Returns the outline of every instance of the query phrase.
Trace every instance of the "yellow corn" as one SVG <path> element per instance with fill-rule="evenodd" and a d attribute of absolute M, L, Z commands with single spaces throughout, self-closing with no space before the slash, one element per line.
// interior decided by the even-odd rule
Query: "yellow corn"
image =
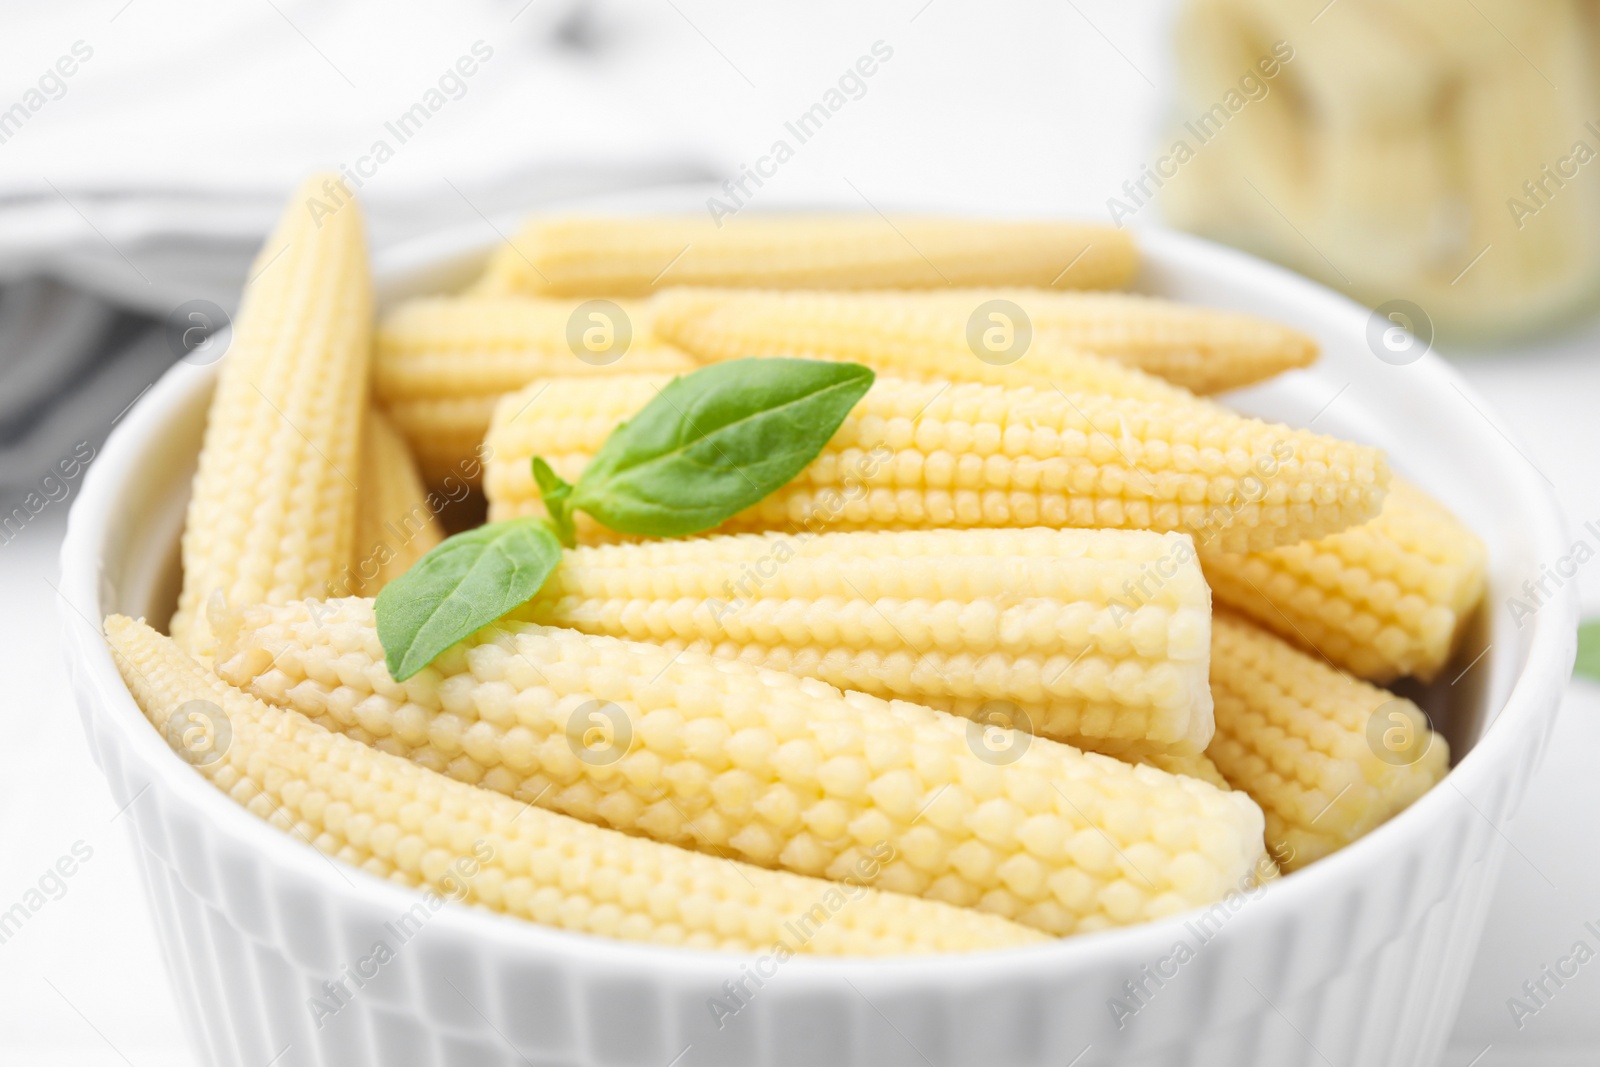
<path fill-rule="evenodd" d="M 1428 730 L 1421 713 L 1411 701 L 1351 677 L 1240 618 L 1221 611 L 1213 620 L 1212 680 L 1217 732 L 1206 754 L 1229 782 L 1255 799 L 1265 812 L 1267 846 L 1285 871 L 1295 870 L 1352 842 L 1402 810 L 1439 781 L 1448 770 L 1449 754 L 1445 738 Z"/>
<path fill-rule="evenodd" d="M 1162 397 L 1142 371 L 1201 394 L 1242 386 L 1313 361 L 1317 343 L 1302 333 L 1263 319 L 1129 294 L 1071 293 L 1021 289 L 918 293 L 888 292 L 831 293 L 685 289 L 664 291 L 651 302 L 656 335 L 708 361 L 755 355 L 815 356 L 854 360 L 895 375 L 1010 384 L 1056 385 L 1067 391 L 1101 391 L 1127 396 Z M 1083 366 L 1089 353 L 1117 361 L 1126 368 L 1120 378 L 1094 360 Z M 1102 381 L 1086 378 L 1091 369 Z M 1169 387 L 1166 396 L 1182 395 Z"/>
<path fill-rule="evenodd" d="M 1225 791 L 1231 787 L 1211 759 L 1203 753 L 1195 755 L 1147 753 L 1134 757 L 1134 762 L 1145 764 L 1176 775 L 1185 775 L 1199 779 Z"/>
<path fill-rule="evenodd" d="M 482 445 L 493 414 L 505 394 L 490 394 L 393 402 L 386 406 L 386 413 L 407 442 L 425 482 L 430 485 L 447 484 L 451 478 L 476 486 L 481 479 Z"/>
<path fill-rule="evenodd" d="M 1204 569 L 1218 600 L 1289 640 L 1317 652 L 1360 677 L 1383 684 L 1406 674 L 1430 681 L 1451 657 L 1458 636 L 1484 594 L 1486 553 L 1483 543 L 1450 513 L 1415 486 L 1395 478 L 1379 516 L 1366 523 L 1317 540 L 1246 555 L 1214 551 L 1201 552 Z"/>
<path fill-rule="evenodd" d="M 751 534 L 580 548 L 567 554 L 539 594 L 515 613 L 517 619 L 704 653 L 825 681 L 841 688 L 920 703 L 982 721 L 994 715 L 1032 733 L 1102 752 L 1201 752 L 1212 737 L 1208 678 L 1210 597 L 1187 536 L 1139 531 L 1030 529 Z M 1159 566 L 1168 573 L 1151 599 L 1133 611 L 1121 605 L 1126 590 Z"/>
<path fill-rule="evenodd" d="M 1030 526 L 1183 530 L 1222 548 L 1247 552 L 1328 534 L 1370 518 L 1380 508 L 1388 473 L 1381 451 L 1235 415 L 1209 404 L 1169 405 L 1106 396 L 964 383 L 918 383 L 880 377 L 818 457 L 791 483 L 729 521 L 723 531 L 810 528 L 819 520 L 834 528 L 1024 527 Z M 543 512 L 530 469 L 530 455 L 543 456 L 560 476 L 574 481 L 610 431 L 652 399 L 667 378 L 630 376 L 536 382 L 501 402 L 487 441 L 491 454 L 485 478 L 492 520 Z M 580 514 L 580 531 L 592 533 L 596 525 Z"/>
<path fill-rule="evenodd" d="M 348 200 L 329 214 L 315 215 L 308 205 L 323 194 L 324 176 L 314 176 L 297 192 L 256 260 L 212 401 L 182 541 L 183 586 L 171 631 L 183 646 L 202 656 L 212 651 L 211 616 L 251 603 L 276 602 L 325 593 L 350 561 L 354 536 L 362 418 L 366 400 L 372 310 L 370 280 L 359 205 Z"/>
<path fill-rule="evenodd" d="M 485 627 L 402 685 L 389 680 L 369 601 L 353 599 L 253 609 L 219 668 L 224 677 L 271 703 L 288 706 L 451 776 L 617 829 L 811 875 L 839 877 L 876 845 L 893 851 L 871 882 L 877 887 L 989 911 L 1057 935 L 1095 930 L 1181 912 L 1248 885 L 1263 851 L 1261 811 L 1245 795 L 1004 729 L 991 729 L 926 707 L 840 691 L 821 682 L 693 653 L 511 621 Z"/>
<path fill-rule="evenodd" d="M 786 288 L 921 288 L 998 285 L 1074 288 L 1113 288 L 1128 284 L 1138 267 L 1137 251 L 1127 232 L 1103 225 L 1040 220 L 1021 222 L 944 218 L 887 219 L 864 215 L 747 217 L 722 224 L 708 217 L 537 217 L 493 256 L 474 292 L 484 295 L 638 296 L 666 286 L 683 285 Z"/>
<path fill-rule="evenodd" d="M 166 639 L 140 623 L 116 615 L 107 620 L 108 635 L 124 679 L 147 718 L 211 782 L 257 816 L 336 858 L 389 880 L 564 929 L 636 941 L 745 952 L 875 955 L 969 950 L 1033 943 L 1042 935 L 998 917 L 869 889 L 862 874 L 847 886 L 705 856 L 600 828 L 466 785 L 270 706 L 222 683 Z"/>
<path fill-rule="evenodd" d="M 400 575 L 444 538 L 435 505 L 442 507 L 443 498 L 428 495 L 403 439 L 380 410 L 367 410 L 363 432 L 355 549 L 346 582 L 335 583 L 352 593 L 373 596 L 392 579 Z"/>
<path fill-rule="evenodd" d="M 616 322 L 615 312 L 605 312 L 603 320 L 591 320 L 582 300 L 543 300 L 523 298 L 424 297 L 402 303 L 379 323 L 373 365 L 373 386 L 379 402 L 389 410 L 417 456 L 427 481 L 436 484 L 452 474 L 460 478 L 460 465 L 473 455 L 487 430 L 496 401 L 536 378 L 571 375 L 686 371 L 696 365 L 690 357 L 650 337 L 648 319 L 638 307 L 622 308 L 624 322 Z"/>
<path fill-rule="evenodd" d="M 1309 366 L 1318 357 L 1319 347 L 1314 338 L 1280 323 L 1243 313 L 1200 307 L 1135 294 L 1043 293 L 1020 291 L 1009 295 L 1025 309 L 1035 329 L 1046 336 L 1111 357 L 1204 395 L 1258 382 L 1288 370 Z"/>
<path fill-rule="evenodd" d="M 621 309 L 630 326 L 612 322 L 613 314 L 606 312 L 603 333 L 583 314 L 584 301 L 511 298 L 425 297 L 402 303 L 379 326 L 373 372 L 378 398 L 385 403 L 426 398 L 499 394 L 515 390 L 534 378 L 598 373 L 673 371 L 693 368 L 694 360 L 650 337 L 649 320 L 638 307 Z M 595 335 L 592 345 L 584 342 L 585 332 Z M 578 329 L 571 328 L 574 315 L 582 321 Z"/>
<path fill-rule="evenodd" d="M 652 301 L 652 319 L 657 335 L 706 363 L 748 357 L 791 357 L 859 362 L 883 373 L 908 379 L 976 382 L 1008 386 L 1033 386 L 1181 403 L 1193 399 L 1187 392 L 1150 374 L 1052 340 L 1026 344 L 1015 360 L 988 352 L 980 331 L 976 340 L 968 339 L 966 312 L 944 311 L 928 297 L 900 294 L 854 294 L 683 289 L 665 291 Z"/>

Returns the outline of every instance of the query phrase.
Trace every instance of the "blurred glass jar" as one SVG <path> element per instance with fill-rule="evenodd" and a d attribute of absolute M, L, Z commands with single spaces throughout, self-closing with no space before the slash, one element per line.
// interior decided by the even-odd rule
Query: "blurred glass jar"
<path fill-rule="evenodd" d="M 1163 210 L 1171 223 L 1289 265 L 1374 306 L 1407 300 L 1420 307 L 1440 335 L 1470 344 L 1538 330 L 1593 306 L 1600 288 L 1600 42 L 1592 0 L 1183 0 L 1177 35 L 1179 86 L 1170 146 L 1155 166 Z"/>

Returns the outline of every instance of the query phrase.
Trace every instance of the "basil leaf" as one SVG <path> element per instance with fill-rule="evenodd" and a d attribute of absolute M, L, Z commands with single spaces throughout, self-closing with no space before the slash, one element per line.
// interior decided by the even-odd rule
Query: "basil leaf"
<path fill-rule="evenodd" d="M 1600 680 L 1600 620 L 1591 619 L 1582 623 L 1578 630 L 1578 644 L 1574 672 L 1577 676 Z"/>
<path fill-rule="evenodd" d="M 418 672 L 448 647 L 533 597 L 560 560 L 562 549 L 556 535 L 543 519 L 525 518 L 484 525 L 446 539 L 403 574 L 383 588 L 376 599 L 376 626 L 391 677 L 400 682 Z"/>
<path fill-rule="evenodd" d="M 586 468 L 566 504 L 585 511 L 611 529 L 625 533 L 664 537 L 682 536 L 708 530 L 769 495 L 801 472 L 819 453 L 875 379 L 871 369 L 851 363 L 789 359 L 745 359 L 711 365 L 673 380 L 639 413 L 613 431 Z"/>
<path fill-rule="evenodd" d="M 550 521 L 563 546 L 570 548 L 575 547 L 575 530 L 570 499 L 574 486 L 560 478 L 542 457 L 534 456 L 532 460 L 532 472 L 543 502 L 550 516 Z"/>

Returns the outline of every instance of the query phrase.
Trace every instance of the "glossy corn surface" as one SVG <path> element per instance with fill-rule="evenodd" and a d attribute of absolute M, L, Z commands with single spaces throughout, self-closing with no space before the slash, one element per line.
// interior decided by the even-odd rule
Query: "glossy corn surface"
<path fill-rule="evenodd" d="M 487 393 L 478 395 L 394 401 L 386 405 L 385 412 L 406 441 L 424 480 L 430 486 L 444 485 L 452 478 L 473 485 L 481 483 L 484 440 L 495 410 L 505 394 Z"/>
<path fill-rule="evenodd" d="M 306 204 L 322 195 L 324 176 L 318 174 L 294 196 L 256 260 L 210 406 L 182 542 L 183 586 L 171 631 L 183 646 L 203 656 L 214 647 L 211 620 L 244 605 L 326 594 L 350 561 L 355 534 L 362 417 L 366 400 L 372 311 L 370 279 L 360 207 L 348 200 L 330 214 L 314 215 Z"/>
<path fill-rule="evenodd" d="M 696 948 L 838 955 L 877 955 L 971 950 L 1032 943 L 1042 936 L 998 917 L 869 889 L 858 876 L 853 884 L 838 884 L 762 869 L 617 833 L 467 785 L 314 724 L 298 713 L 273 708 L 221 682 L 161 635 L 138 622 L 114 616 L 106 624 L 114 655 L 133 696 L 152 723 L 198 771 L 250 812 L 327 854 L 377 876 L 562 929 L 628 940 Z"/>
<path fill-rule="evenodd" d="M 1253 797 L 1265 811 L 1267 845 L 1283 870 L 1293 871 L 1352 842 L 1408 806 L 1442 778 L 1450 765 L 1447 741 L 1427 727 L 1425 718 L 1411 701 L 1349 676 L 1237 616 L 1221 611 L 1213 620 L 1212 686 L 1215 702 L 1216 734 L 1206 753 L 1229 783 Z"/>
<path fill-rule="evenodd" d="M 487 431 L 495 405 L 504 396 L 537 378 L 641 372 L 684 372 L 697 365 L 689 356 L 651 338 L 648 319 L 640 307 L 572 299 L 449 297 L 421 297 L 400 304 L 379 323 L 373 360 L 373 386 L 376 397 L 402 431 L 429 484 L 439 484 L 448 476 L 460 477 L 460 465 L 474 454 Z"/>
<path fill-rule="evenodd" d="M 473 292 L 483 295 L 639 296 L 674 285 L 791 288 L 928 288 L 952 286 L 1012 285 L 1066 288 L 1105 288 L 1126 285 L 1138 268 L 1137 250 L 1127 232 L 1108 226 L 1056 221 L 1007 222 L 950 218 L 886 218 L 864 214 L 836 216 L 752 216 L 720 221 L 704 216 L 536 217 L 494 255 Z"/>
<path fill-rule="evenodd" d="M 698 654 L 512 621 L 484 628 L 401 686 L 389 680 L 367 600 L 346 600 L 252 612 L 220 671 L 238 685 L 462 780 L 631 833 L 804 874 L 837 878 L 883 842 L 895 853 L 872 880 L 880 888 L 984 910 L 1054 934 L 1085 932 L 1171 914 L 1218 898 L 1250 878 L 1263 849 L 1261 813 L 1249 798 L 1207 784 L 903 702 L 839 691 L 823 683 Z"/>
<path fill-rule="evenodd" d="M 604 373 L 690 370 L 695 364 L 687 356 L 653 339 L 642 307 L 571 299 L 426 297 L 404 302 L 384 318 L 378 330 L 373 370 L 375 390 L 383 403 L 430 397 L 467 396 L 509 392 L 538 377 Z"/>
<path fill-rule="evenodd" d="M 1130 293 L 1066 293 L 1015 291 L 1008 294 L 979 294 L 985 299 L 1011 299 L 1022 307 L 1042 336 L 1083 347 L 1151 373 L 1202 395 L 1252 384 L 1314 362 L 1320 351 L 1315 339 L 1298 330 L 1259 316 L 1191 305 Z"/>
<path fill-rule="evenodd" d="M 1381 512 L 1368 522 L 1320 539 L 1251 554 L 1204 551 L 1203 567 L 1218 600 L 1292 642 L 1321 655 L 1354 674 L 1380 684 L 1407 675 L 1432 680 L 1451 657 L 1461 634 L 1484 595 L 1487 557 L 1484 543 L 1454 516 L 1412 484 L 1394 478 Z"/>
<path fill-rule="evenodd" d="M 863 529 L 974 527 L 1124 528 L 1190 532 L 1197 541 L 1230 550 L 1251 551 L 1318 537 L 1367 520 L 1380 508 L 1389 473 L 1380 450 L 1244 417 L 1207 405 L 1169 405 L 1107 396 L 963 383 L 915 382 L 880 377 L 815 460 L 791 483 L 730 520 L 721 530 Z M 484 479 L 492 520 L 543 512 L 528 460 L 541 455 L 561 477 L 574 481 L 608 434 L 656 395 L 665 378 L 627 375 L 601 381 L 579 379 L 538 381 L 502 401 L 487 441 L 493 453 Z M 580 532 L 592 533 L 596 525 L 580 513 Z"/>
<path fill-rule="evenodd" d="M 1144 754 L 1133 758 L 1135 762 L 1143 763 L 1175 775 L 1186 775 L 1207 782 L 1220 789 L 1232 788 L 1211 759 L 1205 754 L 1192 755 L 1178 754 Z"/>

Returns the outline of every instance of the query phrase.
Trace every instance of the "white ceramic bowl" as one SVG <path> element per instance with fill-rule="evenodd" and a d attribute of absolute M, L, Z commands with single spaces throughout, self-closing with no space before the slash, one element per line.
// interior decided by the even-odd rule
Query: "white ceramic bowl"
<path fill-rule="evenodd" d="M 109 611 L 164 620 L 176 593 L 178 537 L 215 368 L 177 364 L 123 419 L 85 480 L 63 550 L 63 615 L 71 672 L 90 745 L 132 829 L 170 973 L 195 1046 L 206 1062 L 244 1067 L 374 1064 L 853 1065 L 1267 1064 L 1433 1064 L 1452 1023 L 1506 845 L 1503 830 L 1539 762 L 1574 653 L 1575 601 L 1568 586 L 1518 629 L 1500 603 L 1566 548 L 1560 518 L 1540 478 L 1453 370 L 1432 355 L 1402 367 L 1379 361 L 1367 345 L 1369 312 L 1299 277 L 1219 247 L 1178 235 L 1146 231 L 1142 289 L 1165 296 L 1262 313 L 1308 330 L 1325 345 L 1320 364 L 1234 398 L 1244 409 L 1385 446 L 1396 466 L 1445 500 L 1489 543 L 1493 606 L 1460 665 L 1423 697 L 1450 738 L 1458 761 L 1447 780 L 1407 811 L 1343 852 L 1244 898 L 1199 936 L 1192 915 L 1020 951 L 899 961 L 791 960 L 719 1031 L 707 1005 L 751 960 L 593 939 L 451 904 L 402 945 L 385 926 L 419 901 L 415 894 L 338 864 L 241 810 L 168 750 L 124 689 L 97 628 Z M 380 290 L 388 297 L 449 285 L 485 253 L 480 233 L 443 235 L 380 262 Z M 359 988 L 345 975 L 383 939 L 395 957 Z M 334 1016 L 315 1022 L 312 997 L 334 1004 L 324 983 L 345 979 Z M 1192 960 L 1165 963 L 1180 940 L 1195 950 Z"/>

